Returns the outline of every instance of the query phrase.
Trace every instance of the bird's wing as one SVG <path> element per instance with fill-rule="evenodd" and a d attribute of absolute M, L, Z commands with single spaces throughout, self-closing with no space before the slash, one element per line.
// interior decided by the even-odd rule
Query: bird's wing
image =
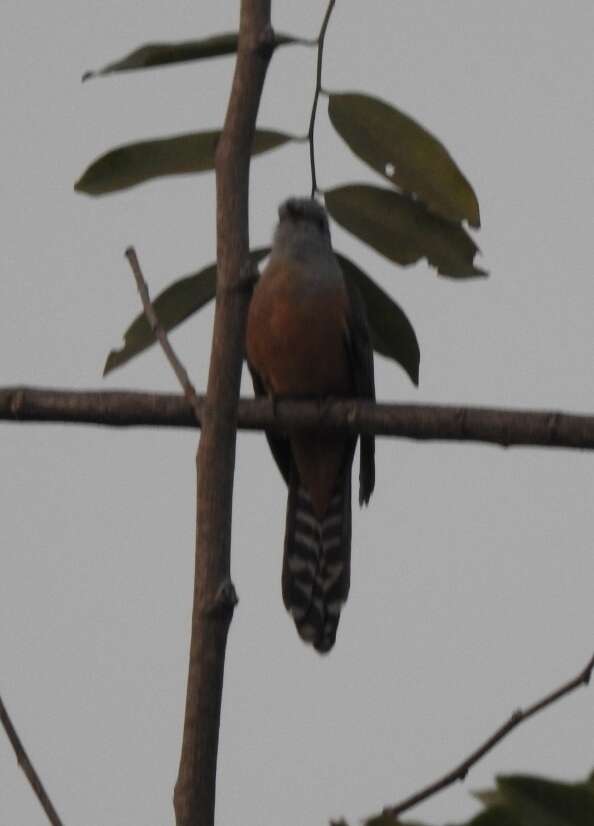
<path fill-rule="evenodd" d="M 347 320 L 346 337 L 356 396 L 360 398 L 375 401 L 375 392 L 373 354 L 365 305 L 357 286 L 347 282 L 347 289 L 349 297 L 349 316 Z M 359 500 L 360 504 L 367 504 L 373 491 L 375 483 L 375 440 L 373 434 L 361 434 L 360 451 Z"/>
<path fill-rule="evenodd" d="M 284 480 L 289 485 L 291 473 L 292 457 L 288 438 L 281 435 L 266 431 L 266 437 L 275 461 Z M 261 397 L 270 395 L 267 391 L 260 376 L 254 368 L 248 362 L 248 366 L 251 374 L 256 397 Z"/>

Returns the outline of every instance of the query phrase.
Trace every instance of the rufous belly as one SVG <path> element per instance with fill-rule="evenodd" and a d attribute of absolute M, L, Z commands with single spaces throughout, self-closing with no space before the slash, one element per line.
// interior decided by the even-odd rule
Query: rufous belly
<path fill-rule="evenodd" d="M 317 284 L 309 277 L 301 278 L 299 271 L 281 272 L 265 272 L 255 289 L 248 316 L 246 343 L 248 361 L 260 376 L 268 392 L 275 397 L 327 397 L 352 395 L 353 386 L 346 342 L 346 323 L 348 298 L 343 284 Z M 346 445 L 344 436 L 300 430 L 289 434 L 294 457 L 301 480 L 311 496 L 315 511 L 320 518 L 326 511 L 344 464 Z"/>

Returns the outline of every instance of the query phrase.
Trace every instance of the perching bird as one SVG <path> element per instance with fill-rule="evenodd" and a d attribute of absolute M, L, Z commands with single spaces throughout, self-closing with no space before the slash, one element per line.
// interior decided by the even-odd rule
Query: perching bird
<path fill-rule="evenodd" d="M 327 215 L 323 207 L 312 199 L 290 199 L 281 206 L 269 261 L 256 285 L 248 312 L 246 344 L 247 356 L 257 396 L 318 398 L 345 397 L 375 398 L 373 360 L 364 305 L 357 290 L 347 286 L 331 244 Z M 324 654 L 334 645 L 342 605 L 347 599 L 350 581 L 351 519 L 351 471 L 357 437 L 338 433 L 296 430 L 286 436 L 266 433 L 273 455 L 288 488 L 288 496 L 282 580 L 283 601 L 294 620 L 300 637 Z M 359 502 L 367 504 L 375 485 L 374 435 L 361 436 Z"/>

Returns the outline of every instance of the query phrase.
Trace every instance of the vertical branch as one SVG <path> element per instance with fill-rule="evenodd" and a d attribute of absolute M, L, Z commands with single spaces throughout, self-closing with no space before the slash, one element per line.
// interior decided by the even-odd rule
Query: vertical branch
<path fill-rule="evenodd" d="M 195 577 L 189 669 L 181 759 L 174 795 L 177 826 L 212 826 L 214 818 L 216 771 L 226 640 L 236 598 L 230 578 L 230 543 L 237 412 L 244 345 L 245 320 L 249 293 L 242 281 L 249 268 L 248 209 L 249 161 L 261 91 L 274 42 L 270 21 L 270 0 L 241 0 L 239 43 L 234 77 L 224 126 L 216 153 L 217 203 L 217 295 L 207 393 L 202 418 L 202 433 L 197 458 L 198 481 Z"/>

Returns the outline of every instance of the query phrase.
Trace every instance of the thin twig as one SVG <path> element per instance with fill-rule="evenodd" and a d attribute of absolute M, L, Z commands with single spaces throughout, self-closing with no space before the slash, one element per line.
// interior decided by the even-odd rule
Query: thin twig
<path fill-rule="evenodd" d="M 28 780 L 40 804 L 47 816 L 50 823 L 54 826 L 63 826 L 62 822 L 57 813 L 40 779 L 29 758 L 4 705 L 0 696 L 0 721 L 4 728 L 16 755 L 17 761 Z"/>
<path fill-rule="evenodd" d="M 318 47 L 316 79 L 316 84 L 308 131 L 308 137 L 310 156 L 311 176 L 312 180 L 311 197 L 313 198 L 319 190 L 317 184 L 315 162 L 314 131 L 318 100 L 322 87 L 321 83 L 322 71 L 323 52 L 325 36 L 330 17 L 335 4 L 335 0 L 330 0 L 325 14 L 317 41 Z"/>
<path fill-rule="evenodd" d="M 316 47 L 318 44 L 318 38 L 304 38 L 296 37 L 293 41 L 293 45 L 299 45 L 309 47 Z"/>
<path fill-rule="evenodd" d="M 130 264 L 135 279 L 142 303 L 145 315 L 153 333 L 161 346 L 164 353 L 177 377 L 187 399 L 195 413 L 198 423 L 201 416 L 201 406 L 195 389 L 186 370 L 175 353 L 169 341 L 166 333 L 159 321 L 151 302 L 147 284 L 144 278 L 134 247 L 130 247 L 124 252 Z"/>
<path fill-rule="evenodd" d="M 316 427 L 322 429 L 413 439 L 487 443 L 503 446 L 532 446 L 594 450 L 594 416 L 556 412 L 438 405 L 372 403 L 345 399 L 320 402 L 299 400 L 277 400 L 275 406 L 268 398 L 239 400 L 237 427 L 244 430 L 261 430 Z M 113 427 L 146 426 L 172 428 L 194 428 L 201 426 L 205 397 L 198 396 L 199 419 L 183 395 L 129 391 L 78 391 L 16 386 L 0 388 L 0 421 L 19 422 L 52 422 L 99 425 Z"/>
<path fill-rule="evenodd" d="M 385 807 L 383 813 L 396 819 L 399 815 L 451 785 L 457 781 L 463 781 L 472 767 L 497 744 L 519 725 L 573 691 L 583 685 L 588 685 L 594 668 L 594 655 L 583 670 L 575 677 L 524 710 L 519 709 L 482 744 L 455 768 L 439 779 L 393 806 Z"/>

